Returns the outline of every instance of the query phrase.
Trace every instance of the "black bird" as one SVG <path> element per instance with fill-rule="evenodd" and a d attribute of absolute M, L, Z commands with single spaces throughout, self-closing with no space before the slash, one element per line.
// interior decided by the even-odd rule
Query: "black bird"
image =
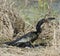
<path fill-rule="evenodd" d="M 5 44 L 14 46 L 23 47 L 30 46 L 28 47 L 33 47 L 33 45 L 31 43 L 35 41 L 38 37 L 39 33 L 41 33 L 42 32 L 41 27 L 41 26 L 44 22 L 48 22 L 47 21 L 46 19 L 43 19 L 39 21 L 36 26 L 36 31 L 34 31 L 30 32 L 19 38 L 17 38 L 17 39 L 10 42 L 5 42 Z M 53 18 L 48 18 L 48 20 L 52 19 Z"/>

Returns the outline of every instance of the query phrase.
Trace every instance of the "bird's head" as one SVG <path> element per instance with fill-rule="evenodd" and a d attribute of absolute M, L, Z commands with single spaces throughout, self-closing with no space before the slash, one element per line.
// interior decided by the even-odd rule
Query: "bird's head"
<path fill-rule="evenodd" d="M 55 18 L 54 17 L 50 17 L 50 18 L 47 19 L 49 20 L 54 20 Z"/>
<path fill-rule="evenodd" d="M 54 17 L 50 17 L 46 19 L 45 18 L 45 22 L 48 22 L 52 20 L 56 20 L 55 19 Z"/>

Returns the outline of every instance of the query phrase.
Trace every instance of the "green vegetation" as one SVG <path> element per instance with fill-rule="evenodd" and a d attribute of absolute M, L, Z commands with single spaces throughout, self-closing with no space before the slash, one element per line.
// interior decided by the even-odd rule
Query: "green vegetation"
<path fill-rule="evenodd" d="M 48 18 L 48 15 L 51 16 L 57 17 L 57 13 L 58 13 L 58 11 L 52 9 L 51 6 L 49 5 L 48 0 L 38 0 L 39 1 L 33 4 L 33 5 L 29 5 L 26 7 L 23 6 L 23 8 L 22 9 L 20 8 L 21 10 L 20 10 L 20 15 L 21 15 L 21 17 L 23 17 L 25 21 L 26 20 L 27 22 L 30 23 L 30 24 L 35 25 L 38 20 L 40 20 L 42 18 L 46 17 L 46 14 Z M 35 4 L 37 3 L 37 6 Z M 49 14 L 47 15 L 47 14 Z"/>

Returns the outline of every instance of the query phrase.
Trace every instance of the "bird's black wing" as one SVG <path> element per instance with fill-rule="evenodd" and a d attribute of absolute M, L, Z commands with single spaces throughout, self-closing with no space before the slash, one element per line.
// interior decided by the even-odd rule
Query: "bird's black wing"
<path fill-rule="evenodd" d="M 36 38 L 37 38 L 36 32 L 30 32 L 21 37 L 16 39 L 16 40 L 9 42 L 5 42 L 5 44 L 10 45 L 16 45 L 21 43 L 25 43 L 33 40 Z"/>

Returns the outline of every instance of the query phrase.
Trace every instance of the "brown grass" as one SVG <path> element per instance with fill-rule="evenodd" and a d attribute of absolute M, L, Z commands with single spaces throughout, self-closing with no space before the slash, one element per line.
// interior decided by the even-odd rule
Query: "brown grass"
<path fill-rule="evenodd" d="M 0 48 L 0 56 L 26 56 L 24 55 L 29 56 L 60 56 L 60 22 L 55 21 L 54 20 L 53 25 L 49 25 L 49 27 L 45 25 L 43 25 L 45 26 L 41 28 L 43 28 L 43 32 L 40 34 L 39 38 L 42 38 L 49 39 L 48 41 L 46 39 L 45 43 L 47 41 L 47 43 L 50 42 L 51 42 L 52 46 L 48 47 L 50 46 L 44 47 L 46 48 L 41 47 L 33 48 L 20 48 L 16 47 L 8 46 L 1 45 Z M 0 43 L 11 40 L 13 36 L 14 32 L 12 31 L 14 31 L 14 27 L 17 27 L 18 31 L 19 31 L 23 32 L 23 34 L 27 32 L 30 31 L 31 31 L 31 27 L 30 29 L 29 27 L 30 30 L 25 30 L 25 32 L 24 31 L 25 28 L 24 27 L 25 24 L 22 19 L 22 23 L 20 19 L 21 19 L 19 14 L 17 12 L 16 8 L 14 7 L 13 6 L 15 2 L 10 3 L 9 4 L 8 0 L 0 0 L 1 4 L 0 5 L 0 27 L 1 25 L 0 30 Z M 40 40 L 37 42 L 38 41 L 34 42 L 39 44 L 41 42 L 38 42 L 41 40 L 37 39 Z M 17 36 L 21 34 L 18 34 L 21 32 L 19 32 L 17 35 Z M 20 25 L 21 27 L 22 28 L 19 27 Z M 27 28 L 26 25 L 25 27 Z M 51 39 L 52 37 L 52 40 L 50 40 Z M 11 2 L 11 0 L 9 1 Z M 18 23 L 19 21 L 20 23 Z M 19 24 L 21 23 L 21 25 Z M 17 20 L 18 19 L 20 20 Z M 4 23 L 6 24 L 3 24 Z M 7 24 L 8 23 L 10 24 Z"/>

